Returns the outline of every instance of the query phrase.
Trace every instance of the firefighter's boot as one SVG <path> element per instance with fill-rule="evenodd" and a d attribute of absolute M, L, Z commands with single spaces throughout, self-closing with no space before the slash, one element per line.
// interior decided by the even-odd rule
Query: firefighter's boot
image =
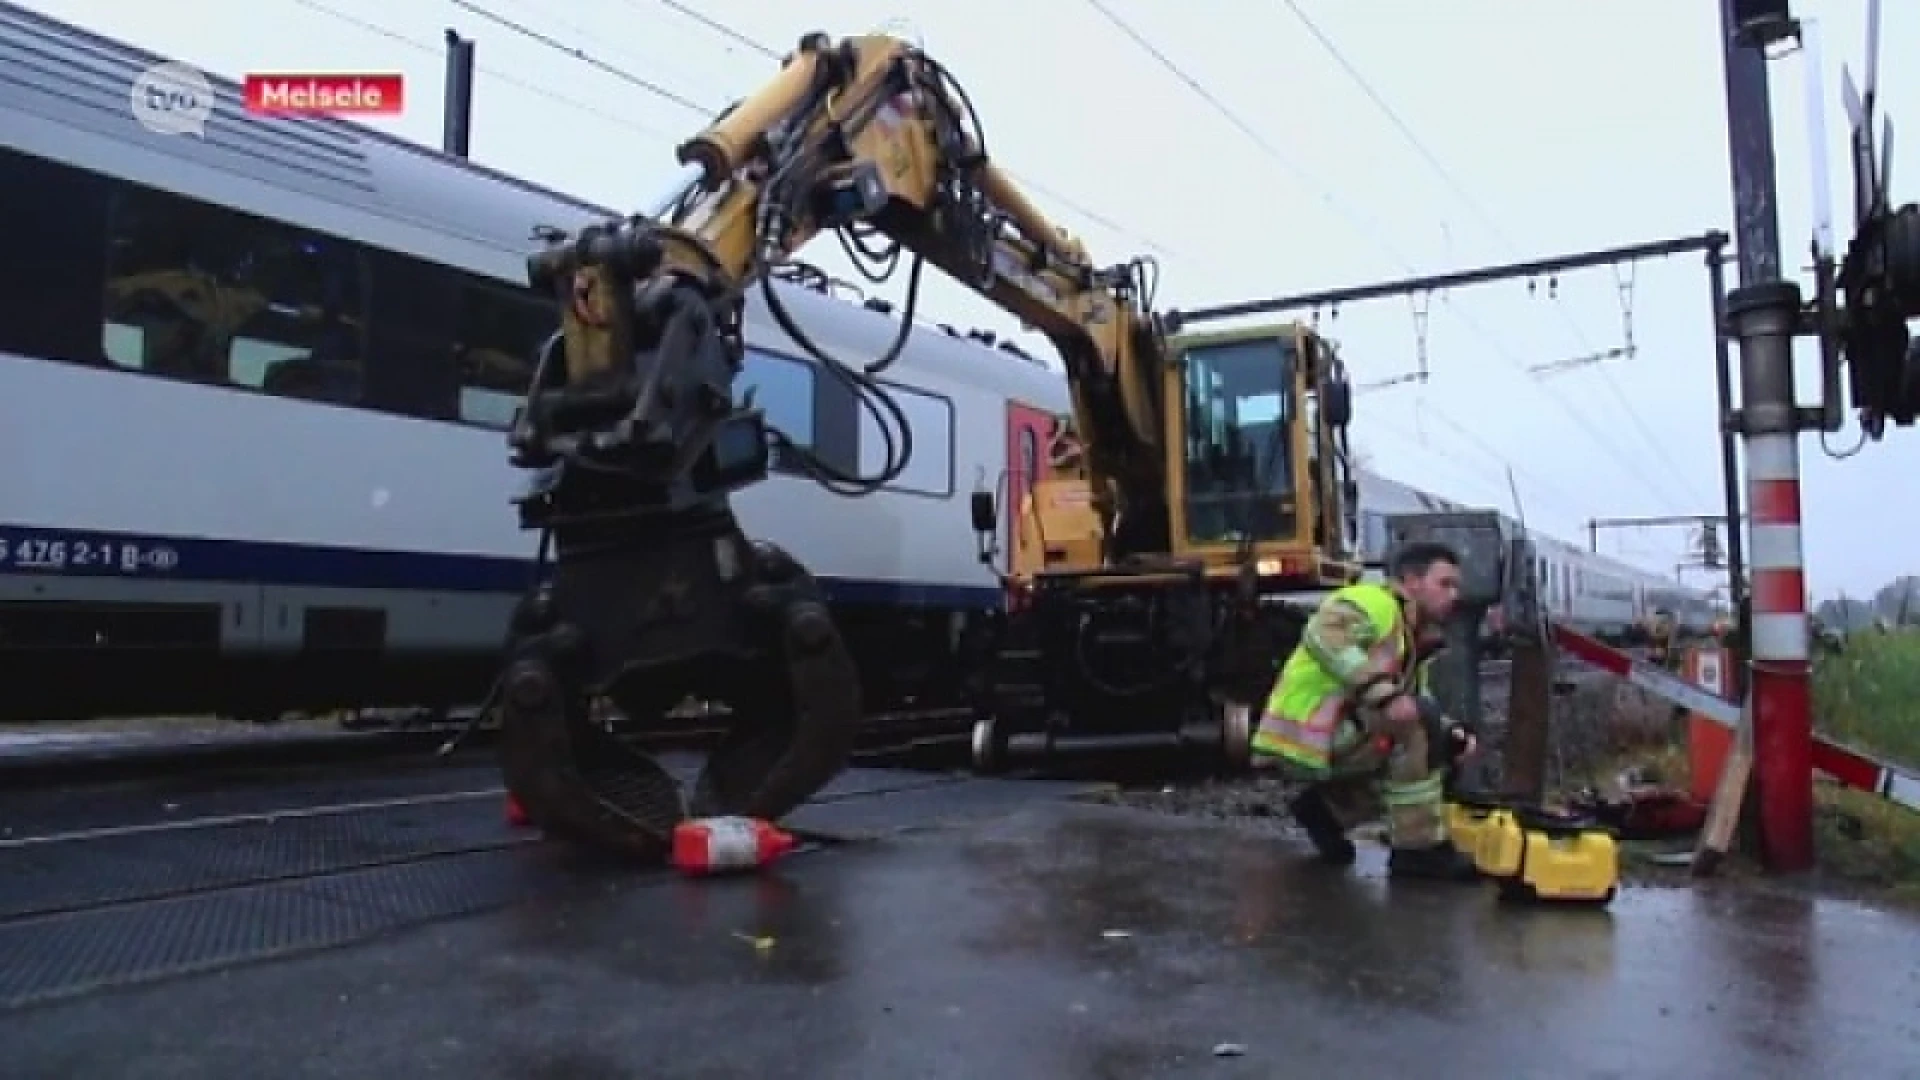
<path fill-rule="evenodd" d="M 1444 772 L 1427 770 L 1425 747 L 1416 747 L 1417 753 L 1397 753 L 1390 766 L 1394 773 L 1380 787 L 1387 808 L 1389 840 L 1393 848 L 1389 861 L 1390 878 L 1459 881 L 1478 881 L 1478 873 L 1473 861 L 1458 851 L 1448 837 L 1443 794 Z"/>
<path fill-rule="evenodd" d="M 1290 801 L 1289 808 L 1290 814 L 1306 833 L 1323 863 L 1335 866 L 1348 866 L 1356 860 L 1356 849 L 1322 793 L 1318 789 L 1310 788 Z"/>
<path fill-rule="evenodd" d="M 1433 846 L 1394 849 L 1389 857 L 1389 877 L 1399 880 L 1431 880 L 1465 882 L 1479 881 L 1480 876 L 1472 860 L 1461 853 L 1448 841 Z"/>

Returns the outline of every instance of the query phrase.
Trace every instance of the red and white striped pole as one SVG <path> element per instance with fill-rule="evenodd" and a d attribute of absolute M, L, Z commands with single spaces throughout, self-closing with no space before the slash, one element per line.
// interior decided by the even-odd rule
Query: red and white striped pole
<path fill-rule="evenodd" d="M 1726 299 L 1727 329 L 1740 344 L 1742 392 L 1738 420 L 1747 455 L 1750 589 L 1749 643 L 1752 669 L 1750 687 L 1762 852 L 1768 870 L 1796 873 L 1813 867 L 1813 753 L 1809 634 L 1801 528 L 1800 474 L 1796 437 L 1802 425 L 1793 384 L 1793 342 L 1800 325 L 1801 293 L 1793 282 L 1775 281 L 1733 290 Z"/>

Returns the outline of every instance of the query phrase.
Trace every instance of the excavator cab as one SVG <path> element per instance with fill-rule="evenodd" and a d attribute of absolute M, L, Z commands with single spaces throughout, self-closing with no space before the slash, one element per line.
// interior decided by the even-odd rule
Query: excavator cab
<path fill-rule="evenodd" d="M 1201 562 L 1211 573 L 1243 573 L 1251 565 L 1262 584 L 1309 588 L 1342 583 L 1350 577 L 1349 557 L 1357 545 L 1357 497 L 1344 433 L 1351 416 L 1351 392 L 1334 346 L 1305 324 L 1293 323 L 1175 336 L 1169 340 L 1170 361 L 1164 373 L 1163 400 L 1179 405 L 1166 411 L 1166 446 L 1173 556 Z"/>

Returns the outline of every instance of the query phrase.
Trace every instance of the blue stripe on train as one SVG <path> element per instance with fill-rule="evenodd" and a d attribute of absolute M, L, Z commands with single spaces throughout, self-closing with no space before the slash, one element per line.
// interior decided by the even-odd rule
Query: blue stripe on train
<path fill-rule="evenodd" d="M 494 556 L 371 550 L 299 544 L 81 531 L 0 525 L 0 574 L 254 583 L 275 585 L 515 594 L 528 584 L 532 560 Z M 830 598 L 839 603 L 977 609 L 1001 602 L 996 586 L 897 582 L 822 577 Z"/>

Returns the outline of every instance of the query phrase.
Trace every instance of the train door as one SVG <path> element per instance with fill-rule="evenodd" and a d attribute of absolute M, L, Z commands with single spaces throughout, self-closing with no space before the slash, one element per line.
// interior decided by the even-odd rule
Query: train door
<path fill-rule="evenodd" d="M 1048 439 L 1054 425 L 1054 417 L 1046 411 L 1015 401 L 1008 401 L 1007 406 L 1007 443 L 1004 491 L 1005 549 L 1010 560 L 1016 538 L 1022 501 L 1031 489 L 1041 467 Z"/>

